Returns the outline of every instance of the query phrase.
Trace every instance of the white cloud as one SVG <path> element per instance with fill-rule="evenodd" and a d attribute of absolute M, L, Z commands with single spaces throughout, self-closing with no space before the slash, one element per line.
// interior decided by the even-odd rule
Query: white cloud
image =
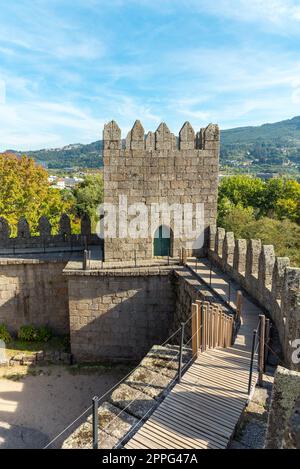
<path fill-rule="evenodd" d="M 83 143 L 92 141 L 100 138 L 100 134 L 104 125 L 104 121 L 95 118 L 80 108 L 70 104 L 63 105 L 59 103 L 49 102 L 38 102 L 10 103 L 0 104 L 0 134 L 1 150 L 10 149 L 32 150 L 47 147 L 53 147 L 60 146 L 74 141 L 74 139 L 81 139 Z"/>
<path fill-rule="evenodd" d="M 149 8 L 159 12 L 161 14 L 174 14 L 179 12 L 195 14 L 204 12 L 226 19 L 230 19 L 248 23 L 253 23 L 267 25 L 278 32 L 285 34 L 299 34 L 300 9 L 299 0 L 219 0 L 213 1 L 199 0 L 112 0 L 111 4 L 118 8 L 125 7 L 131 4 L 137 5 L 138 7 Z M 88 0 L 90 6 L 96 9 L 101 4 L 101 0 Z"/>
<path fill-rule="evenodd" d="M 251 0 L 251 3 L 247 0 L 218 0 L 218 2 L 206 2 L 205 9 L 219 16 L 224 16 L 246 22 L 268 22 L 276 26 L 287 26 L 290 22 L 294 23 L 300 21 L 300 6 L 298 1 L 292 0 Z M 202 6 L 204 2 L 200 1 L 200 5 Z"/>
<path fill-rule="evenodd" d="M 63 102 L 35 100 L 20 102 L 7 102 L 0 105 L 0 140 L 1 150 L 9 149 L 30 150 L 52 147 L 59 147 L 69 143 L 79 142 L 86 143 L 100 139 L 105 122 L 113 118 L 117 120 L 122 130 L 124 138 L 136 119 L 140 119 L 147 130 L 153 130 L 163 119 L 157 114 L 152 111 L 152 107 L 129 95 L 122 95 L 108 91 L 107 93 L 92 99 L 100 103 L 99 111 L 93 113 L 81 105 L 70 102 Z"/>

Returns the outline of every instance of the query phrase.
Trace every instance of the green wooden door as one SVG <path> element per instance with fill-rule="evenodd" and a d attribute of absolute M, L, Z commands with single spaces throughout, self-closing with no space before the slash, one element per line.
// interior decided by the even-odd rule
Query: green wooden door
<path fill-rule="evenodd" d="M 166 256 L 170 255 L 170 235 L 169 233 L 167 237 L 164 229 L 164 232 L 163 230 L 163 226 L 160 226 L 156 231 L 154 237 L 154 256 Z"/>

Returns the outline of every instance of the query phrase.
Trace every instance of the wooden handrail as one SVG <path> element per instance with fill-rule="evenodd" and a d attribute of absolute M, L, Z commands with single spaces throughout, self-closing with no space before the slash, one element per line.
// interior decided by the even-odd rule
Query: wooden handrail
<path fill-rule="evenodd" d="M 234 319 L 232 315 L 229 315 L 224 312 L 220 305 L 207 302 L 202 302 L 198 300 L 192 304 L 192 348 L 193 356 L 196 357 L 200 348 L 202 352 L 208 349 L 220 347 L 224 348 L 232 346 L 234 323 Z"/>

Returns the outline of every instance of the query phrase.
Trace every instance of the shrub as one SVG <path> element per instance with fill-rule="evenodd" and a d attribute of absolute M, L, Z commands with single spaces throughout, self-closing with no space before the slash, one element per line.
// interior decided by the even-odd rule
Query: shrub
<path fill-rule="evenodd" d="M 23 325 L 25 326 L 21 326 L 18 333 L 18 338 L 23 341 L 27 341 L 32 342 L 37 340 L 37 338 L 38 332 L 36 327 L 32 325 Z"/>
<path fill-rule="evenodd" d="M 52 337 L 53 334 L 52 333 L 51 329 L 46 326 L 43 326 L 37 329 L 37 336 L 36 340 L 40 342 L 45 342 L 49 341 Z"/>
<path fill-rule="evenodd" d="M 8 330 L 6 325 L 2 324 L 0 324 L 0 340 L 4 341 L 6 343 L 10 342 L 12 339 L 10 334 Z"/>
<path fill-rule="evenodd" d="M 51 329 L 46 326 L 42 326 L 38 328 L 32 325 L 25 325 L 21 327 L 20 328 L 18 334 L 18 339 L 22 341 L 35 342 L 45 342 L 49 341 L 52 337 L 52 333 Z"/>

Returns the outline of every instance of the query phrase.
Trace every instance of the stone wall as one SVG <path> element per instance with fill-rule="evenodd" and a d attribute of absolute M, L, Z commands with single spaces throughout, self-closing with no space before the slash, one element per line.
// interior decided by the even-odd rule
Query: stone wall
<path fill-rule="evenodd" d="M 150 267 L 105 269 L 93 271 L 83 271 L 65 270 L 68 281 L 71 340 L 71 350 L 75 359 L 80 362 L 98 361 L 107 360 L 112 361 L 135 360 L 141 359 L 148 351 L 152 345 L 162 343 L 181 326 L 181 322 L 186 321 L 191 317 L 191 304 L 197 299 L 218 303 L 217 299 L 192 274 L 186 267 L 178 266 L 156 266 Z M 191 321 L 186 324 L 185 336 L 186 342 L 191 336 Z M 179 333 L 172 339 L 172 344 L 179 344 L 180 335 Z"/>
<path fill-rule="evenodd" d="M 56 334 L 69 334 L 68 304 L 68 293 L 66 280 L 62 273 L 67 261 L 62 259 L 43 260 L 39 259 L 0 259 L 0 323 L 6 324 L 12 333 L 17 332 L 21 325 L 32 324 L 37 326 L 48 325 Z"/>
<path fill-rule="evenodd" d="M 148 217 L 148 224 L 151 228 L 137 238 L 130 237 L 127 233 L 116 233 L 116 237 L 106 234 L 105 239 L 105 260 L 125 260 L 137 258 L 150 260 L 153 256 L 153 240 L 156 229 L 162 224 L 167 224 L 171 229 L 174 236 L 174 218 L 171 217 L 170 223 L 164 223 L 162 218 L 158 219 L 151 223 L 150 204 L 194 204 L 193 221 L 195 225 L 196 204 L 204 204 L 204 226 L 198 227 L 199 243 L 203 236 L 206 247 L 208 227 L 216 222 L 220 135 L 218 126 L 212 124 L 196 134 L 190 124 L 186 122 L 179 133 L 178 146 L 176 137 L 170 131 L 165 123 L 160 124 L 156 132 L 149 132 L 145 139 L 145 133 L 140 121 L 136 122 L 126 138 L 126 148 L 122 149 L 121 131 L 116 123 L 113 121 L 105 126 L 103 135 L 104 145 L 104 185 L 105 203 L 119 206 L 119 196 L 127 196 L 127 206 L 138 203 L 142 221 Z M 185 235 L 175 236 L 173 240 L 171 232 L 171 255 L 177 256 L 179 250 L 183 247 L 201 254 L 205 249 L 199 250 L 194 241 L 189 240 Z M 118 221 L 125 216 L 125 205 L 117 214 Z M 147 208 L 149 213 L 144 214 Z M 165 207 L 164 214 L 168 211 Z"/>
<path fill-rule="evenodd" d="M 172 281 L 172 269 L 167 268 L 114 269 L 91 272 L 77 271 L 65 271 L 68 280 L 71 341 L 71 350 L 76 361 L 82 362 L 108 360 L 113 361 L 141 359 L 154 343 L 160 343 L 167 338 L 175 306 Z"/>
<path fill-rule="evenodd" d="M 227 232 L 222 228 L 215 229 L 211 226 L 210 233 L 210 243 L 208 253 L 209 258 L 236 281 L 268 312 L 278 331 L 286 363 L 291 368 L 298 369 L 299 365 L 292 363 L 293 341 L 300 338 L 300 268 L 291 268 L 289 259 L 285 257 L 276 257 L 273 245 L 262 245 L 261 240 L 255 239 L 250 240 L 240 239 L 235 239 L 233 233 Z"/>
<path fill-rule="evenodd" d="M 278 367 L 275 377 L 272 393 L 270 413 L 269 415 L 266 442 L 266 449 L 300 449 L 300 373 L 288 370 L 282 367 Z"/>
<path fill-rule="evenodd" d="M 81 222 L 81 229 L 80 234 L 72 234 L 70 218 L 64 213 L 60 219 L 58 234 L 53 234 L 51 225 L 46 216 L 43 216 L 39 219 L 38 226 L 39 235 L 32 236 L 27 219 L 22 216 L 19 220 L 17 226 L 17 234 L 15 237 L 11 236 L 11 228 L 6 219 L 0 216 L 0 255 L 14 255 L 20 253 L 29 252 L 58 251 L 63 251 L 80 250 L 89 246 L 103 244 L 98 236 L 91 233 L 91 222 L 88 215 L 83 215 Z"/>

